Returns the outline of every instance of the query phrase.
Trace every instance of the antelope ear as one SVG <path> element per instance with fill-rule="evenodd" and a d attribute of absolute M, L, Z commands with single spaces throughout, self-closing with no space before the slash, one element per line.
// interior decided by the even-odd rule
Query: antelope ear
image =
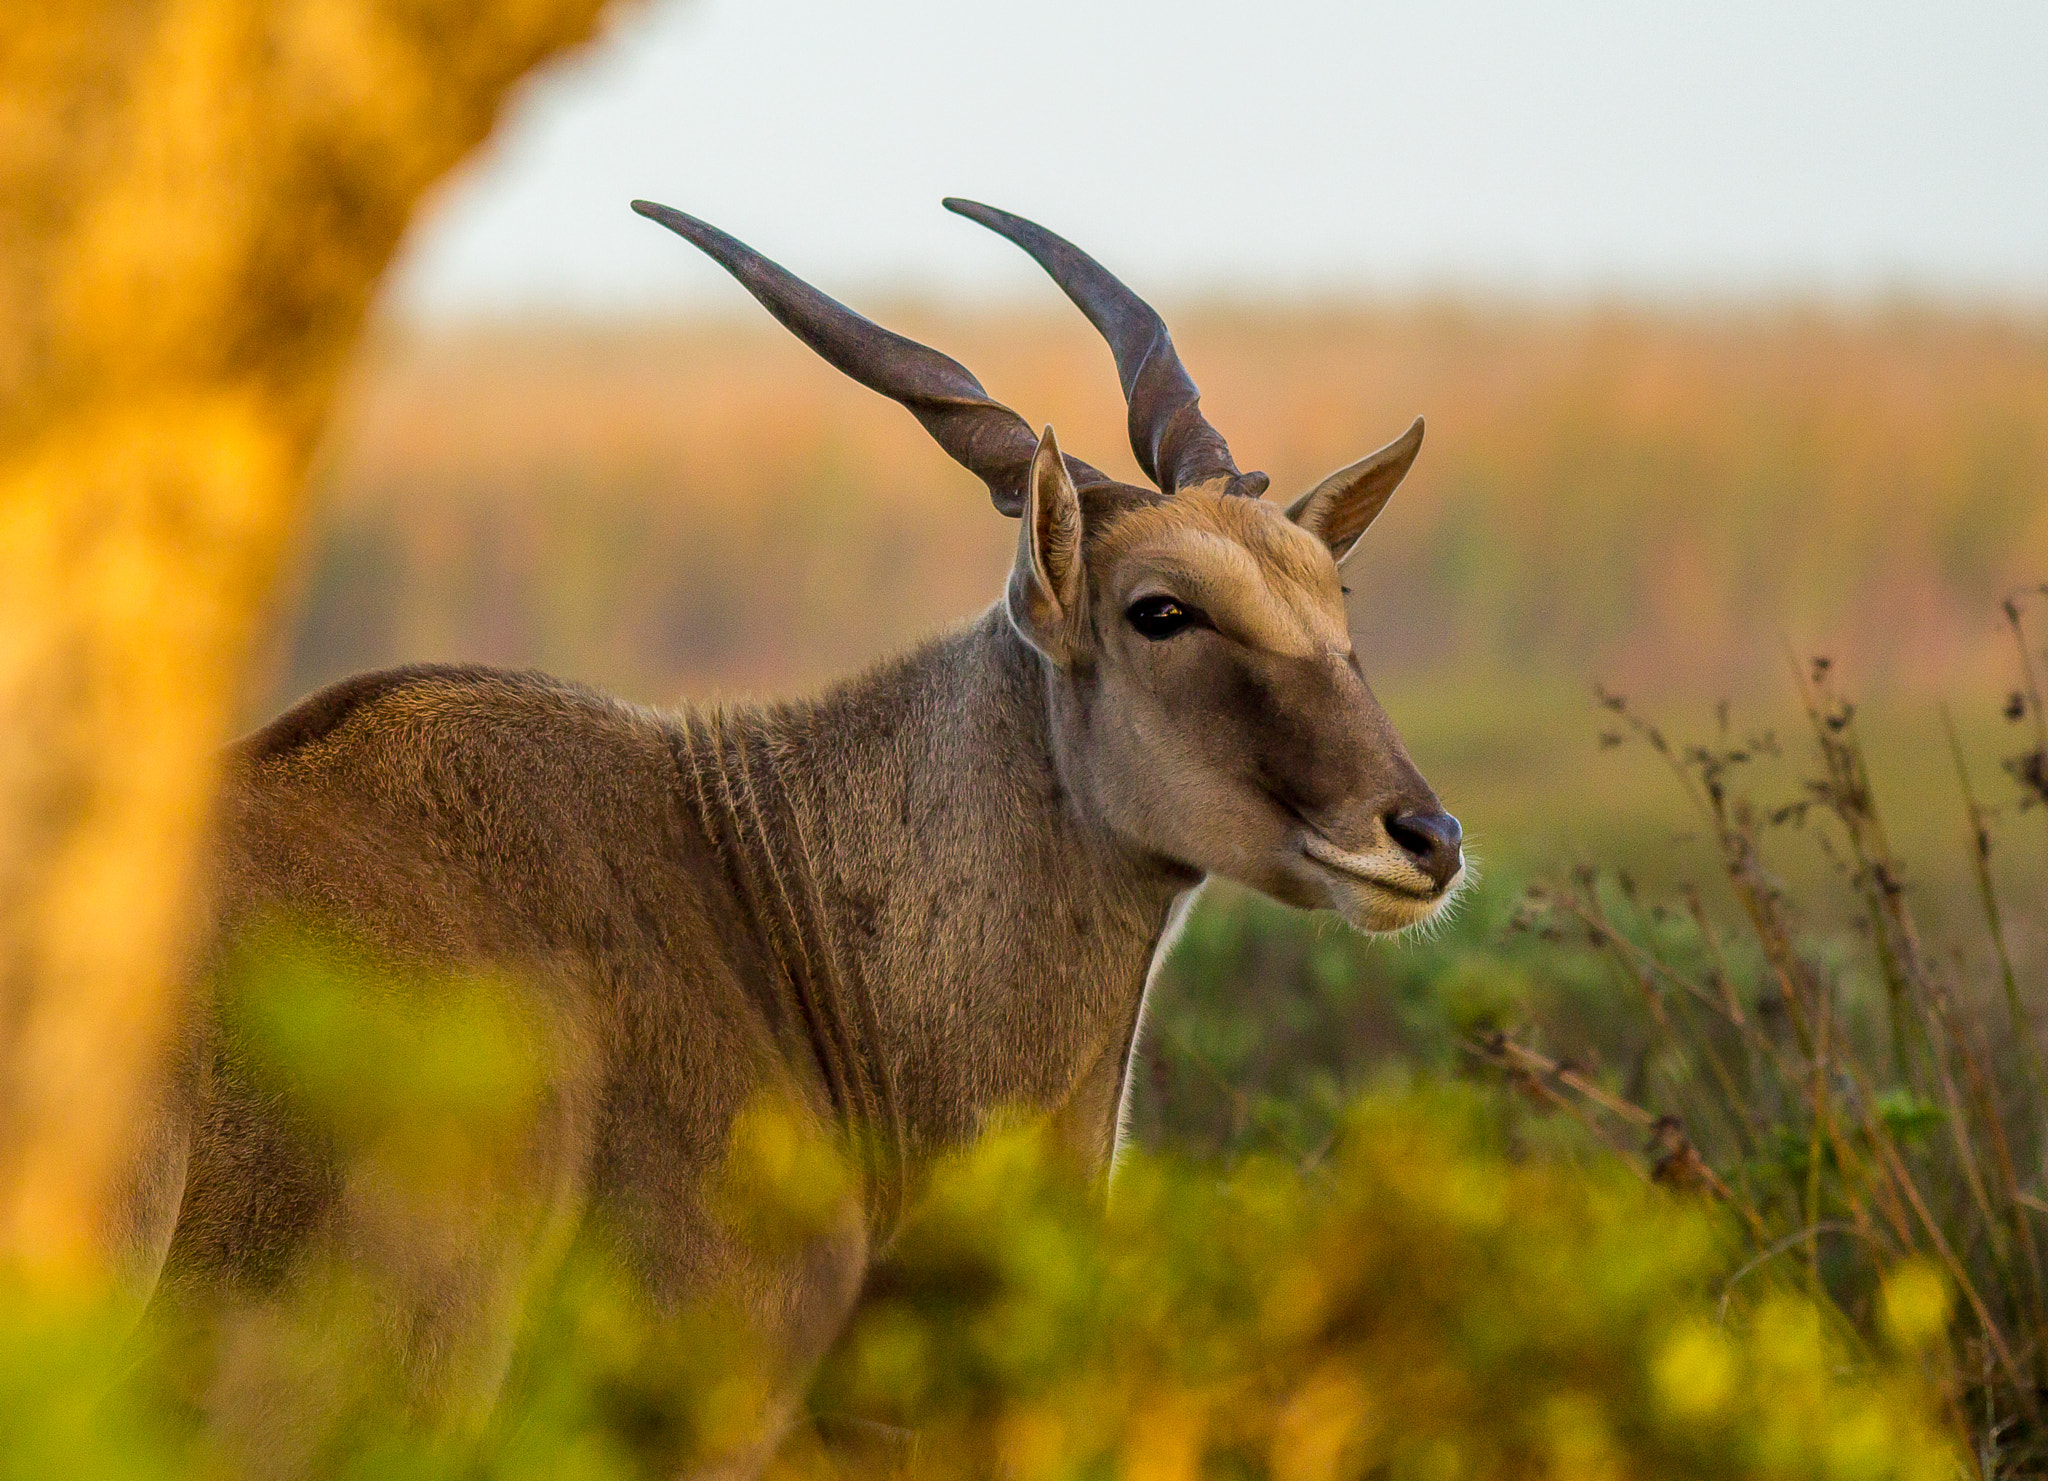
<path fill-rule="evenodd" d="M 1083 625 L 1082 517 L 1077 489 L 1049 424 L 1040 436 L 1027 478 L 1017 554 L 1007 592 L 1007 610 L 1022 635 L 1056 664 L 1064 664 L 1074 658 Z"/>
<path fill-rule="evenodd" d="M 1424 421 L 1420 416 L 1401 437 L 1358 462 L 1329 475 L 1288 509 L 1288 517 L 1327 544 L 1336 560 L 1343 561 L 1401 483 L 1419 452 L 1424 432 Z"/>

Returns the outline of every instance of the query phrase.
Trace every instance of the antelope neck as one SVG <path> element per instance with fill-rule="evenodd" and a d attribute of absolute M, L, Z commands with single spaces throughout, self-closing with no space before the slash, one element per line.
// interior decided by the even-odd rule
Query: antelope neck
<path fill-rule="evenodd" d="M 994 607 L 979 620 L 806 703 L 683 715 L 674 736 L 684 804 L 718 846 L 734 888 L 782 973 L 788 1015 L 800 1028 L 839 1117 L 874 1131 L 898 1165 L 973 1135 L 987 1114 L 1005 1105 L 1057 1111 L 1095 1065 L 1127 1058 L 1152 959 L 1174 901 L 1193 882 L 1186 875 L 1139 856 L 1085 816 L 1059 775 L 1046 664 Z"/>
<path fill-rule="evenodd" d="M 823 821 L 811 815 L 785 764 L 772 711 L 684 712 L 673 746 L 685 800 L 725 863 L 730 886 L 754 923 L 761 945 L 780 972 L 779 1018 L 806 1044 L 840 1122 L 872 1134 L 862 1142 L 874 1203 L 900 1203 L 904 1136 L 889 1060 L 882 1052 L 874 1000 L 857 959 L 845 952 L 836 919 L 823 900 L 811 840 Z"/>

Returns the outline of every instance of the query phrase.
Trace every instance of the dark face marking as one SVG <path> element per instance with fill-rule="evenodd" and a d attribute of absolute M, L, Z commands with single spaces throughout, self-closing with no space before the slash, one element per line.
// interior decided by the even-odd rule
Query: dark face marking
<path fill-rule="evenodd" d="M 1215 734 L 1230 737 L 1249 781 L 1295 818 L 1311 821 L 1345 805 L 1385 796 L 1390 805 L 1412 803 L 1431 794 L 1409 762 L 1384 714 L 1352 663 L 1338 664 L 1332 656 L 1294 657 L 1231 645 L 1220 654 L 1213 682 L 1206 686 L 1208 717 Z"/>

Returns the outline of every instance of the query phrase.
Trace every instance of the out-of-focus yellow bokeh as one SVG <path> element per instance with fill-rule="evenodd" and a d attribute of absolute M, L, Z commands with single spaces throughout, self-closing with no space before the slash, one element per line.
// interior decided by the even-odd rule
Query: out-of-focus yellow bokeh
<path fill-rule="evenodd" d="M 509 85 L 538 61 L 589 32 L 601 0 L 42 0 L 11 13 L 0 43 L 0 716 L 0 1253 L 59 1267 L 80 1264 L 154 1052 L 181 952 L 212 766 L 300 499 L 306 463 L 379 277 L 422 193 L 488 131 Z"/>

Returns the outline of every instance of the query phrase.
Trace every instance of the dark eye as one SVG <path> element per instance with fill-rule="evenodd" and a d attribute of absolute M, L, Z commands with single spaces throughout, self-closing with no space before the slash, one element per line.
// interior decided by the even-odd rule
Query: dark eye
<path fill-rule="evenodd" d="M 1169 596 L 1155 595 L 1138 599 L 1126 611 L 1127 620 L 1144 637 L 1153 642 L 1172 637 L 1187 627 L 1207 621 L 1200 609 L 1190 607 Z"/>

